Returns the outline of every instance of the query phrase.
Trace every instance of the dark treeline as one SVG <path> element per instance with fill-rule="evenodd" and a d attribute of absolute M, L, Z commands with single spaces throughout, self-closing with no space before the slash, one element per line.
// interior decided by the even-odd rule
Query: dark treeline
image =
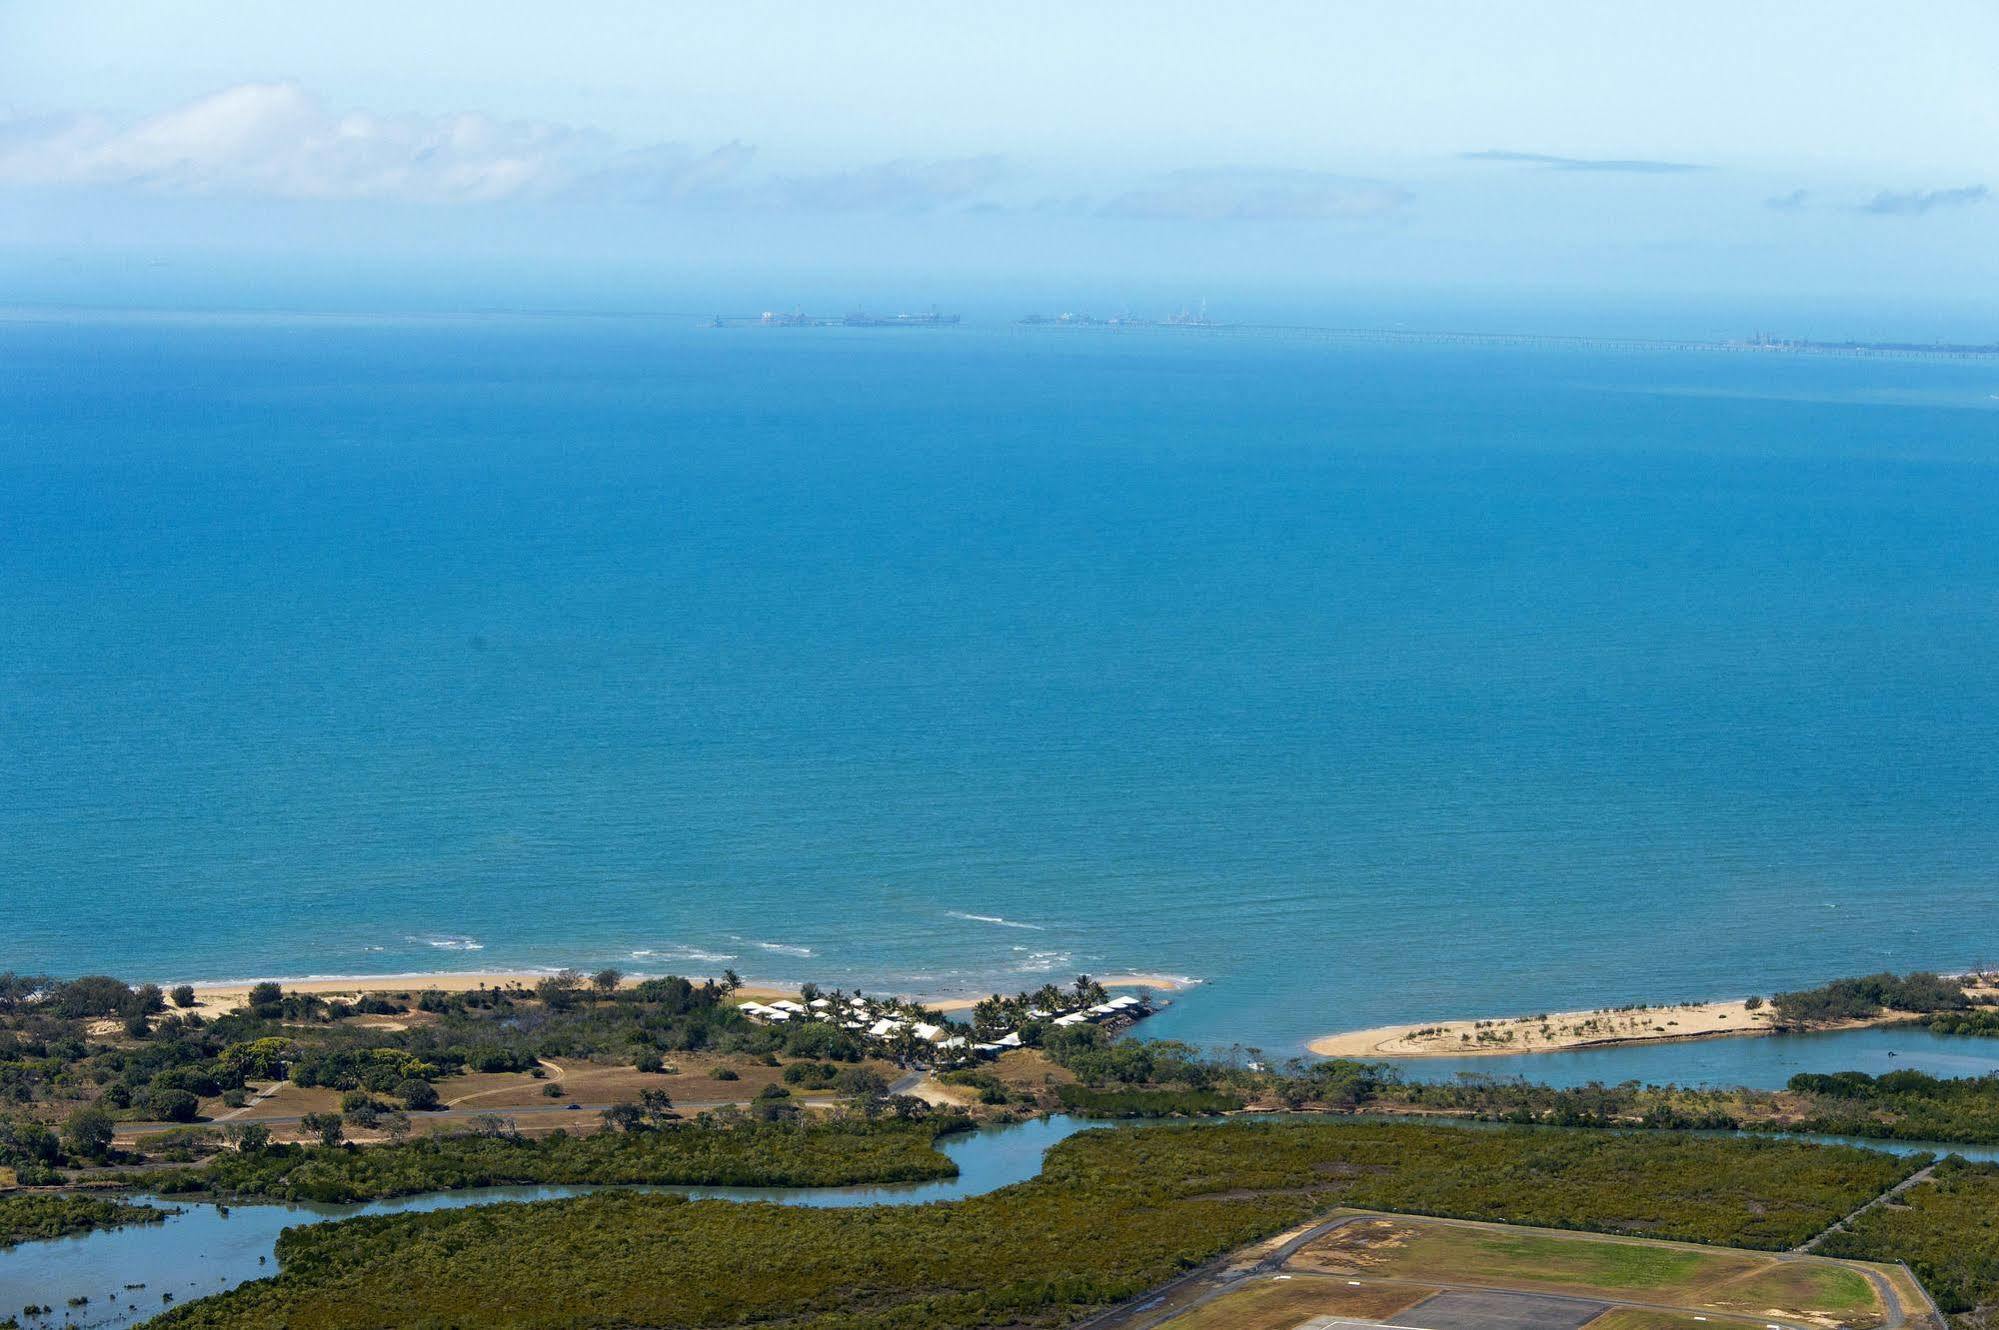
<path fill-rule="evenodd" d="M 431 1136 L 404 1143 L 369 1147 L 284 1145 L 255 1140 L 193 1168 L 127 1175 L 122 1182 L 157 1194 L 199 1194 L 337 1203 L 485 1186 L 626 1184 L 748 1186 L 827 1186 L 918 1181 L 956 1176 L 956 1166 L 933 1146 L 936 1135 L 968 1124 L 950 1115 L 923 1120 L 842 1118 L 829 1122 L 761 1122 L 738 1111 L 724 1110 L 687 1124 L 629 1125 L 623 1130 L 573 1137 L 562 1131 L 533 1140 L 501 1129 Z"/>
<path fill-rule="evenodd" d="M 1779 1024 L 1807 1026 L 1870 1018 L 1887 1010 L 1923 1014 L 1966 1011 L 1975 1005 L 1963 978 L 1919 971 L 1902 977 L 1887 971 L 1874 975 L 1836 980 L 1816 988 L 1775 994 L 1769 1002 Z"/>
<path fill-rule="evenodd" d="M 0 1195 L 0 1249 L 25 1241 L 54 1238 L 124 1225 L 162 1222 L 169 1212 L 156 1207 L 129 1204 L 101 1198 L 52 1194 Z"/>

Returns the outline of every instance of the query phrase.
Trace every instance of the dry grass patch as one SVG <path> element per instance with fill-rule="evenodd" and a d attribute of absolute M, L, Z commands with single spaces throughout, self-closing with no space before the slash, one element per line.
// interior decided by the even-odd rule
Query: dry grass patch
<path fill-rule="evenodd" d="M 1170 1322 L 1172 1330 L 1289 1330 L 1313 1316 L 1330 1315 L 1366 1320 L 1383 1320 L 1435 1293 L 1435 1289 L 1370 1285 L 1355 1287 L 1338 1280 L 1304 1275 L 1288 1278 L 1263 1278 L 1242 1289 L 1230 1292 Z"/>

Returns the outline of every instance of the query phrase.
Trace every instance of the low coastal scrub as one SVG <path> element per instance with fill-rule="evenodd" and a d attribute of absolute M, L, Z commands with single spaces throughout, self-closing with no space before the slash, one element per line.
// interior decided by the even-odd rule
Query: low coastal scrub
<path fill-rule="evenodd" d="M 1968 1010 L 1974 1004 L 1963 979 L 1921 971 L 1904 976 L 1885 972 L 1876 975 L 1841 979 L 1813 989 L 1774 994 L 1769 1003 L 1780 1025 L 1815 1025 L 1866 1019 L 1891 1011 L 1925 1014 Z"/>
<path fill-rule="evenodd" d="M 31 1194 L 0 1197 L 0 1250 L 21 1242 L 55 1238 L 110 1228 L 163 1221 L 170 1212 L 156 1207 L 135 1205 L 98 1198 L 55 1194 Z"/>
<path fill-rule="evenodd" d="M 219 1155 L 198 1168 L 129 1175 L 127 1183 L 162 1195 L 193 1194 L 339 1203 L 486 1186 L 626 1184 L 748 1186 L 823 1186 L 922 1181 L 956 1176 L 957 1167 L 934 1147 L 937 1135 L 964 1120 L 948 1118 L 919 1123 L 847 1121 L 807 1125 L 743 1121 L 531 1139 L 507 1133 L 443 1135 L 377 1147 L 273 1145 Z"/>
<path fill-rule="evenodd" d="M 1212 1090 L 1131 1089 L 1102 1089 L 1081 1085 L 1062 1085 L 1057 1090 L 1059 1102 L 1066 1111 L 1092 1118 L 1128 1118 L 1215 1115 L 1240 1110 L 1245 1102 L 1240 1096 Z"/>
<path fill-rule="evenodd" d="M 1941 1035 L 1988 1037 L 1999 1037 L 1999 1008 L 1984 1007 L 1973 1011 L 1936 1016 L 1927 1027 L 1934 1033 Z"/>
<path fill-rule="evenodd" d="M 1881 1138 L 1979 1143 L 1999 1142 L 1999 1075 L 1965 1078 L 1939 1078 L 1912 1069 L 1875 1077 L 1859 1072 L 1796 1075 L 1788 1083 L 1789 1091 L 1809 1098 L 1797 1125 L 1813 1132 Z"/>
<path fill-rule="evenodd" d="M 1952 1320 L 1964 1326 L 1988 1326 L 1999 1309 L 1999 1165 L 1969 1163 L 1954 1157 L 1939 1164 L 1932 1181 L 1905 1191 L 1897 1203 L 1873 1208 L 1846 1227 L 1829 1235 L 1817 1249 L 1827 1255 L 1858 1259 L 1907 1262 Z"/>
<path fill-rule="evenodd" d="M 280 1276 L 173 1310 L 153 1323 L 162 1330 L 217 1330 L 274 1325 L 518 1327 L 711 1326 L 780 1321 L 790 1330 L 970 1330 L 971 1326 L 1056 1326 L 1091 1308 L 1131 1297 L 1206 1260 L 1340 1204 L 1772 1248 L 1796 1244 L 1892 1184 L 1914 1165 L 1876 1152 L 1775 1142 L 1581 1132 L 1474 1132 L 1413 1125 L 1239 1122 L 1082 1133 L 1051 1150 L 1041 1177 L 978 1198 L 930 1206 L 808 1209 L 607 1193 L 569 1201 L 390 1216 L 289 1230 L 279 1242 Z"/>

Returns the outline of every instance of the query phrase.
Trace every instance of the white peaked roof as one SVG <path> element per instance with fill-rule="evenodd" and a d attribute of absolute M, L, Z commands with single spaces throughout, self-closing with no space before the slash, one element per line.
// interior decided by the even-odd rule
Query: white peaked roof
<path fill-rule="evenodd" d="M 1082 1013 L 1071 1013 L 1064 1016 L 1058 1017 L 1053 1023 L 1058 1026 L 1070 1026 L 1075 1024 L 1087 1022 L 1087 1017 Z"/>
<path fill-rule="evenodd" d="M 995 1041 L 996 1046 L 1009 1047 L 1019 1047 L 1023 1044 L 1019 1031 L 1010 1031 Z"/>
<path fill-rule="evenodd" d="M 769 1021 L 788 1021 L 791 1017 L 791 1013 L 772 1007 L 759 1014 Z"/>
<path fill-rule="evenodd" d="M 772 1008 L 789 1012 L 799 1013 L 806 1010 L 803 1004 L 790 999 L 779 999 L 769 1004 Z"/>
<path fill-rule="evenodd" d="M 825 1010 L 829 1008 L 833 1005 L 829 999 L 823 998 L 816 998 L 808 1004 L 811 1008 L 819 1010 Z"/>
<path fill-rule="evenodd" d="M 902 1028 L 902 1022 L 887 1018 L 883 1018 L 875 1022 L 868 1030 L 869 1035 L 877 1037 L 887 1037 Z"/>
<path fill-rule="evenodd" d="M 962 1048 L 967 1046 L 967 1040 L 961 1036 L 954 1036 L 950 1038 L 940 1041 L 938 1047 L 943 1048 Z"/>
<path fill-rule="evenodd" d="M 918 1022 L 912 1027 L 915 1035 L 924 1040 L 934 1042 L 945 1033 L 945 1028 L 928 1023 Z"/>
<path fill-rule="evenodd" d="M 1090 1007 L 1089 1010 L 1092 1013 L 1103 1014 L 1113 1014 L 1120 1009 L 1110 1001 Z"/>
<path fill-rule="evenodd" d="M 1140 998 L 1130 995 L 1125 995 L 1110 1000 L 1109 1005 L 1116 1008 L 1123 1008 L 1140 1004 Z"/>

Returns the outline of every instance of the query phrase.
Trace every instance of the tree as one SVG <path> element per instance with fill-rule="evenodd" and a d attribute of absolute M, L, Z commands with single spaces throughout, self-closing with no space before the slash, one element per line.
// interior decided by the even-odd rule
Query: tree
<path fill-rule="evenodd" d="M 164 993 L 158 984 L 147 983 L 136 990 L 134 1001 L 139 1010 L 147 1014 L 155 1014 L 165 1010 L 166 1003 Z"/>
<path fill-rule="evenodd" d="M 608 1129 L 629 1133 L 639 1130 L 643 1122 L 644 1111 L 637 1103 L 621 1102 L 610 1106 L 601 1111 L 600 1116 Z"/>
<path fill-rule="evenodd" d="M 302 1130 L 308 1135 L 317 1137 L 324 1146 L 336 1147 L 343 1143 L 345 1135 L 345 1122 L 339 1113 L 308 1113 L 302 1117 L 300 1124 Z"/>
<path fill-rule="evenodd" d="M 412 1078 L 401 1081 L 396 1087 L 394 1093 L 403 1100 L 405 1107 L 413 1111 L 428 1111 L 438 1109 L 441 1105 L 441 1099 L 434 1085 L 422 1079 Z"/>
<path fill-rule="evenodd" d="M 565 1011 L 574 1005 L 580 977 L 576 971 L 566 969 L 540 980 L 536 988 L 536 995 L 550 1010 Z"/>
<path fill-rule="evenodd" d="M 125 983 L 109 976 L 85 976 L 60 984 L 55 990 L 52 1004 L 56 1014 L 68 1018 L 112 1016 L 125 1013 L 135 996 Z"/>
<path fill-rule="evenodd" d="M 592 985 L 601 993 L 611 993 L 617 989 L 623 977 L 622 973 L 616 968 L 607 967 L 595 973 L 591 979 Z"/>
<path fill-rule="evenodd" d="M 641 1092 L 640 1103 L 643 1114 L 649 1125 L 660 1126 L 676 1118 L 671 1099 L 664 1090 L 647 1089 Z"/>
<path fill-rule="evenodd" d="M 62 1130 L 62 1142 L 67 1153 L 75 1157 L 94 1160 L 103 1158 L 110 1150 L 115 1132 L 115 1124 L 110 1114 L 100 1108 L 86 1106 L 73 1111 L 66 1120 Z"/>
<path fill-rule="evenodd" d="M 286 1064 L 296 1056 L 297 1050 L 291 1042 L 279 1037 L 266 1037 L 226 1046 L 218 1057 L 222 1070 L 239 1079 L 282 1080 L 286 1073 Z"/>
<path fill-rule="evenodd" d="M 239 1152 L 249 1154 L 259 1153 L 270 1144 L 271 1132 L 267 1126 L 257 1123 L 231 1124 L 227 1130 L 227 1134 Z"/>
<path fill-rule="evenodd" d="M 800 986 L 800 1000 L 809 1004 L 820 996 L 820 990 L 816 983 L 808 981 Z"/>
<path fill-rule="evenodd" d="M 412 1121 L 405 1112 L 392 1110 L 381 1115 L 379 1121 L 380 1130 L 394 1143 L 400 1144 L 407 1140 L 412 1130 Z"/>
<path fill-rule="evenodd" d="M 880 1073 L 865 1067 L 849 1067 L 841 1069 L 835 1080 L 835 1087 L 842 1094 L 860 1097 L 873 1097 L 887 1094 L 888 1082 Z"/>
<path fill-rule="evenodd" d="M 171 991 L 170 996 L 175 1006 L 184 1009 L 193 1008 L 196 1004 L 196 994 L 192 985 L 182 984 L 174 987 Z"/>
<path fill-rule="evenodd" d="M 185 1090 L 173 1088 L 159 1088 L 148 1092 L 144 1102 L 145 1111 L 158 1120 L 186 1123 L 194 1121 L 197 1117 L 199 1105 L 196 1096 Z"/>
<path fill-rule="evenodd" d="M 1752 1012 L 1761 1009 L 1764 1005 L 1764 999 L 1759 995 L 1752 995 L 1746 999 L 1744 1004 L 1745 1009 Z"/>
<path fill-rule="evenodd" d="M 725 968 L 722 977 L 722 986 L 725 993 L 733 993 L 741 987 L 742 981 L 739 975 L 731 968 Z"/>
<path fill-rule="evenodd" d="M 253 1013 L 260 1016 L 268 1016 L 275 1015 L 283 1000 L 283 990 L 277 982 L 265 981 L 252 986 L 247 996 L 247 1003 Z"/>

